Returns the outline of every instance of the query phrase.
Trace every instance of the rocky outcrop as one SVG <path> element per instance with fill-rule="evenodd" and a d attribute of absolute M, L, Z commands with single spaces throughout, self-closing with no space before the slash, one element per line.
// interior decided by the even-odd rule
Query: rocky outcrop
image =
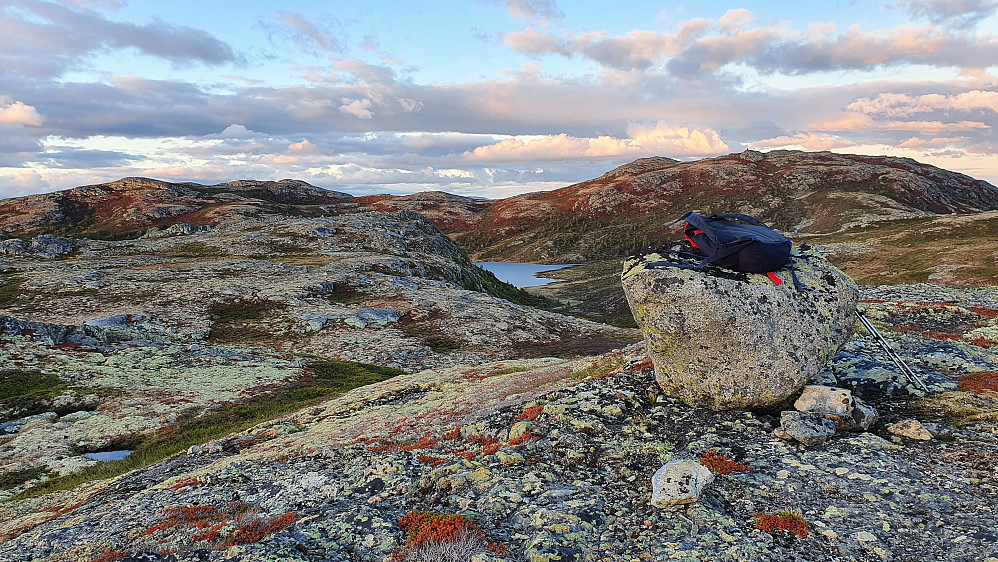
<path fill-rule="evenodd" d="M 644 332 L 649 354 L 655 363 L 657 379 L 666 393 L 689 402 L 715 408 L 743 408 L 775 405 L 789 397 L 814 376 L 852 335 L 859 290 L 851 280 L 817 253 L 809 249 L 795 259 L 796 269 L 804 290 L 796 291 L 792 283 L 775 284 L 764 275 L 736 273 L 714 268 L 699 270 L 670 267 L 646 268 L 645 264 L 663 259 L 656 254 L 625 262 L 622 278 L 623 287 L 636 322 Z M 789 270 L 782 270 L 779 274 L 789 282 Z"/>
<path fill-rule="evenodd" d="M 7 256 L 14 256 L 24 254 L 32 254 L 48 258 L 52 258 L 72 252 L 74 248 L 74 241 L 70 238 L 56 237 L 50 234 L 45 234 L 26 240 L 18 238 L 12 238 L 0 241 L 0 255 Z"/>

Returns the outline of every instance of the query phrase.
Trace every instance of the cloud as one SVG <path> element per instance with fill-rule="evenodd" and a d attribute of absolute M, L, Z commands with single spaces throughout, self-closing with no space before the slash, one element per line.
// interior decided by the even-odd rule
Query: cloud
<path fill-rule="evenodd" d="M 650 155 L 687 156 L 725 153 L 730 148 L 713 129 L 697 130 L 684 127 L 674 128 L 661 121 L 651 127 L 635 124 L 628 128 L 629 139 L 620 139 L 608 136 L 599 136 L 595 138 L 584 138 L 572 137 L 564 133 L 525 140 L 516 137 L 504 139 L 496 144 L 479 146 L 463 155 L 468 161 L 485 162 L 542 161 L 623 156 L 634 157 Z"/>
<path fill-rule="evenodd" d="M 912 131 L 927 134 L 936 134 L 955 131 L 986 130 L 991 128 L 989 124 L 973 121 L 948 122 L 934 121 L 891 121 L 881 125 L 881 127 L 891 130 Z"/>
<path fill-rule="evenodd" d="M 271 33 L 271 37 L 279 37 L 290 41 L 303 50 L 310 52 L 344 52 L 346 39 L 343 27 L 336 17 L 329 15 L 320 15 L 312 14 L 307 18 L 300 14 L 289 12 L 281 11 L 270 14 L 265 20 L 261 20 L 261 25 Z"/>
<path fill-rule="evenodd" d="M 42 117 L 33 106 L 27 105 L 19 101 L 11 101 L 9 97 L 4 96 L 0 96 L 0 124 L 19 124 L 27 126 L 38 127 L 42 125 Z"/>
<path fill-rule="evenodd" d="M 837 33 L 834 23 L 813 23 L 804 31 L 792 30 L 785 22 L 753 27 L 755 15 L 747 9 L 728 10 L 719 20 L 691 19 L 666 32 L 631 30 L 619 35 L 598 31 L 590 31 L 573 36 L 530 28 L 505 35 L 505 42 L 511 49 L 529 56 L 558 55 L 568 58 L 582 57 L 609 68 L 644 71 L 662 66 L 675 76 L 686 77 L 715 72 L 733 64 L 743 64 L 764 75 L 780 73 L 793 75 L 843 70 L 869 70 L 890 65 L 915 64 L 950 66 L 970 71 L 991 67 L 998 58 L 998 37 L 989 34 L 973 35 L 935 26 L 906 26 L 870 32 L 863 32 L 857 24 Z"/>
<path fill-rule="evenodd" d="M 992 91 L 973 90 L 954 95 L 928 94 L 919 96 L 912 96 L 908 94 L 886 93 L 879 94 L 876 98 L 866 98 L 860 99 L 850 104 L 846 109 L 869 114 L 877 114 L 893 117 L 908 116 L 913 114 L 930 112 L 938 110 L 968 112 L 983 110 L 998 114 L 998 92 Z"/>
<path fill-rule="evenodd" d="M 718 21 L 718 26 L 724 31 L 740 31 L 748 27 L 755 18 L 754 14 L 748 10 L 744 9 L 733 9 L 727 11 Z"/>
<path fill-rule="evenodd" d="M 536 57 L 550 53 L 556 53 L 567 57 L 571 55 L 566 42 L 556 37 L 552 33 L 538 31 L 532 27 L 523 31 L 510 33 L 505 36 L 504 41 L 511 48 L 526 55 Z"/>
<path fill-rule="evenodd" d="M 218 138 L 225 139 L 247 139 L 262 136 L 262 134 L 251 130 L 240 124 L 231 124 L 223 130 L 217 135 L 212 135 Z"/>
<path fill-rule="evenodd" d="M 372 119 L 373 113 L 369 110 L 375 103 L 369 98 L 354 99 L 346 98 L 342 98 L 342 105 L 338 108 L 342 112 L 354 116 L 360 119 Z"/>
<path fill-rule="evenodd" d="M 116 151 L 85 149 L 70 147 L 46 147 L 46 151 L 38 155 L 33 160 L 34 164 L 48 168 L 101 168 L 126 166 L 144 160 L 145 156 Z"/>
<path fill-rule="evenodd" d="M 36 171 L 28 169 L 6 169 L 0 168 L 0 199 L 4 198 L 21 196 L 39 192 L 44 190 L 50 186 Z"/>
<path fill-rule="evenodd" d="M 537 21 L 546 24 L 553 20 L 562 19 L 564 15 L 557 5 L 556 0 L 498 0 L 499 5 L 504 5 L 508 13 L 515 17 Z"/>
<path fill-rule="evenodd" d="M 942 146 L 958 143 L 962 143 L 968 141 L 970 137 L 941 137 L 928 139 L 924 139 L 917 137 L 912 137 L 897 145 L 900 148 L 911 148 L 915 149 L 920 148 Z"/>
<path fill-rule="evenodd" d="M 134 48 L 144 54 L 166 60 L 178 65 L 202 64 L 217 65 L 239 61 L 238 57 L 230 46 L 202 30 L 170 24 L 156 18 L 144 25 L 111 21 L 91 10 L 35 0 L 25 0 L 17 3 L 16 10 L 9 5 L 0 9 L 0 66 L 7 72 L 15 72 L 23 76 L 55 76 L 77 65 L 87 55 L 104 50 L 119 50 Z"/>
<path fill-rule="evenodd" d="M 925 18 L 935 25 L 947 25 L 957 28 L 969 28 L 998 11 L 998 0 L 898 0 L 886 5 L 890 7 L 897 7 L 904 8 L 914 18 Z"/>
<path fill-rule="evenodd" d="M 799 133 L 792 136 L 781 136 L 753 142 L 749 144 L 750 148 L 755 149 L 796 148 L 812 151 L 822 151 L 848 147 L 853 145 L 853 142 L 833 137 L 824 136 L 813 133 Z"/>

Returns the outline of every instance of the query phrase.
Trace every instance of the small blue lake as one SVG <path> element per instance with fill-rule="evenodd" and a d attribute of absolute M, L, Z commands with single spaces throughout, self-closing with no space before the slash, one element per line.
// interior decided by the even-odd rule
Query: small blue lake
<path fill-rule="evenodd" d="M 537 273 L 567 268 L 577 264 L 544 265 L 540 264 L 509 262 L 475 262 L 478 266 L 491 272 L 499 279 L 520 288 L 538 286 L 559 281 L 559 279 L 551 279 L 534 277 Z"/>
<path fill-rule="evenodd" d="M 113 451 L 89 453 L 84 453 L 83 456 L 90 459 L 100 461 L 113 461 L 120 460 L 132 453 L 132 450 L 120 450 L 118 451 Z"/>

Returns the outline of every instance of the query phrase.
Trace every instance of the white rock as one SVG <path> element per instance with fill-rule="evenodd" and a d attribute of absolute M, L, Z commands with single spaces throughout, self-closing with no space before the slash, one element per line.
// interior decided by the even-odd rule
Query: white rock
<path fill-rule="evenodd" d="M 850 415 L 854 408 L 854 400 L 849 390 L 827 386 L 815 385 L 806 385 L 801 396 L 794 402 L 794 408 L 799 411 L 819 414 Z"/>
<path fill-rule="evenodd" d="M 693 460 L 687 459 L 672 461 L 662 466 L 652 477 L 653 493 L 651 502 L 655 507 L 664 508 L 673 508 L 698 501 L 702 488 L 714 480 L 714 476 L 709 469 Z"/>

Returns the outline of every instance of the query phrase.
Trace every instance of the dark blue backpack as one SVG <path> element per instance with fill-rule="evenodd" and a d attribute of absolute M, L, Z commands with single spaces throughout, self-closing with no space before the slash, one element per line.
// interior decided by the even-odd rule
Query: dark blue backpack
<path fill-rule="evenodd" d="M 663 266 L 701 269 L 709 265 L 715 265 L 737 271 L 752 273 L 767 273 L 774 282 L 783 282 L 772 273 L 789 264 L 795 286 L 800 290 L 801 286 L 795 274 L 791 257 L 792 243 L 788 238 L 751 216 L 735 213 L 714 214 L 704 218 L 694 212 L 689 212 L 669 225 L 686 220 L 684 235 L 691 245 L 703 254 L 699 263 L 695 265 L 669 262 L 650 262 L 645 267 L 659 267 Z"/>

